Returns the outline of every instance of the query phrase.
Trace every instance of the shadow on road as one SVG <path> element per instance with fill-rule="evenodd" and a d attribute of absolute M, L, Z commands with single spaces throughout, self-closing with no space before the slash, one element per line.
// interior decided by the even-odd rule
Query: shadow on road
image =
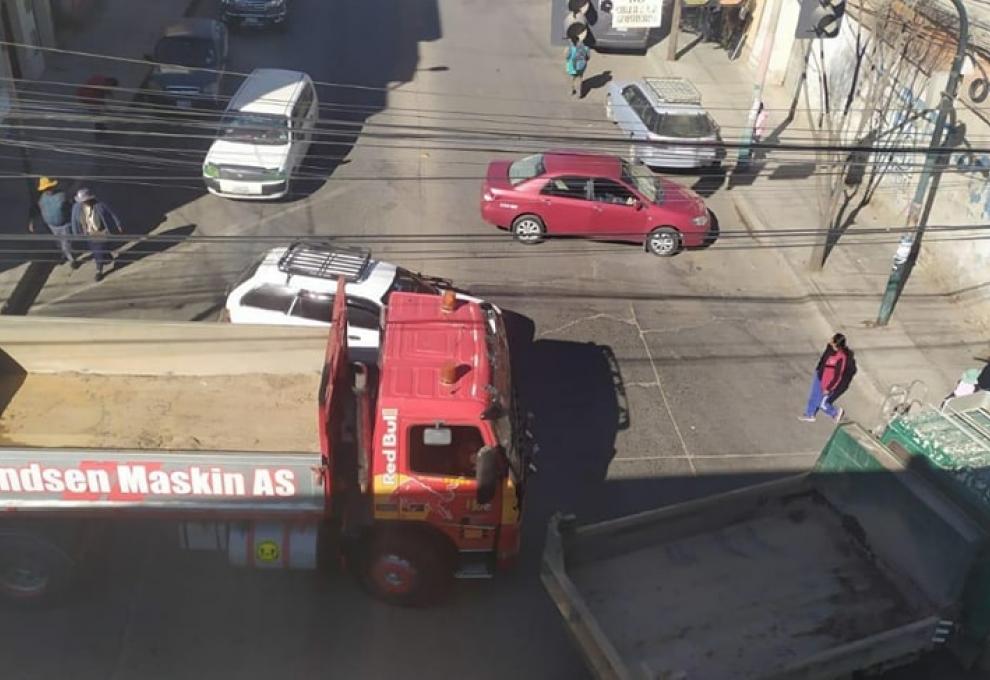
<path fill-rule="evenodd" d="M 142 259 L 166 251 L 179 245 L 189 236 L 195 232 L 196 224 L 189 224 L 160 232 L 127 245 L 117 251 L 116 265 L 113 271 L 117 272 Z"/>

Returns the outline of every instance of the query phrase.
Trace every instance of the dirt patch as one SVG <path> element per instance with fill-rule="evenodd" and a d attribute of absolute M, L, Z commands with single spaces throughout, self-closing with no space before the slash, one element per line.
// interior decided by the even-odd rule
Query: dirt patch
<path fill-rule="evenodd" d="M 319 450 L 316 407 L 319 373 L 307 374 L 276 376 L 247 374 L 223 376 L 119 376 L 70 373 L 29 375 L 17 388 L 0 418 L 0 445 L 21 446 L 143 449 L 311 452 Z"/>

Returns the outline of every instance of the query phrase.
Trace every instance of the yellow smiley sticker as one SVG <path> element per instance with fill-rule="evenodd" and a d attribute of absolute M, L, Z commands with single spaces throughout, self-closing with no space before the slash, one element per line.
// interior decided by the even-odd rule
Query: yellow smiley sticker
<path fill-rule="evenodd" d="M 272 540 L 263 540 L 256 545 L 255 552 L 256 559 L 260 562 L 270 563 L 280 560 L 280 549 L 278 544 Z"/>

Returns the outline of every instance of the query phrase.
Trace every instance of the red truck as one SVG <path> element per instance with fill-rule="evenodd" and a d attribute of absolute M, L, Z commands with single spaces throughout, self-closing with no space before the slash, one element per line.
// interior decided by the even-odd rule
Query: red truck
<path fill-rule="evenodd" d="M 453 579 L 489 577 L 512 564 L 519 550 L 523 494 L 532 448 L 513 390 L 508 345 L 501 312 L 493 305 L 436 295 L 394 293 L 383 316 L 384 337 L 377 366 L 352 362 L 348 356 L 346 306 L 340 280 L 328 341 L 323 330 L 214 325 L 19 319 L 0 325 L 0 546 L 0 592 L 26 602 L 54 598 L 74 582 L 112 521 L 149 517 L 174 521 L 183 549 L 224 551 L 233 565 L 266 568 L 312 568 L 328 557 L 345 563 L 377 597 L 398 605 L 426 605 L 441 597 Z M 305 406 L 317 396 L 317 419 Z"/>

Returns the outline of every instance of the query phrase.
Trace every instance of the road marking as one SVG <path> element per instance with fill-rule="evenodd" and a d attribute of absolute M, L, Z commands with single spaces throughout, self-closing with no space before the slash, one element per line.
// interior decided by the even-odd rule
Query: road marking
<path fill-rule="evenodd" d="M 697 470 L 680 428 L 675 418 L 669 401 L 662 383 L 660 379 L 658 370 L 652 354 L 646 341 L 644 330 L 638 320 L 632 303 L 629 304 L 631 322 L 636 328 L 653 372 L 657 388 L 686 458 L 693 475 L 697 476 Z"/>

